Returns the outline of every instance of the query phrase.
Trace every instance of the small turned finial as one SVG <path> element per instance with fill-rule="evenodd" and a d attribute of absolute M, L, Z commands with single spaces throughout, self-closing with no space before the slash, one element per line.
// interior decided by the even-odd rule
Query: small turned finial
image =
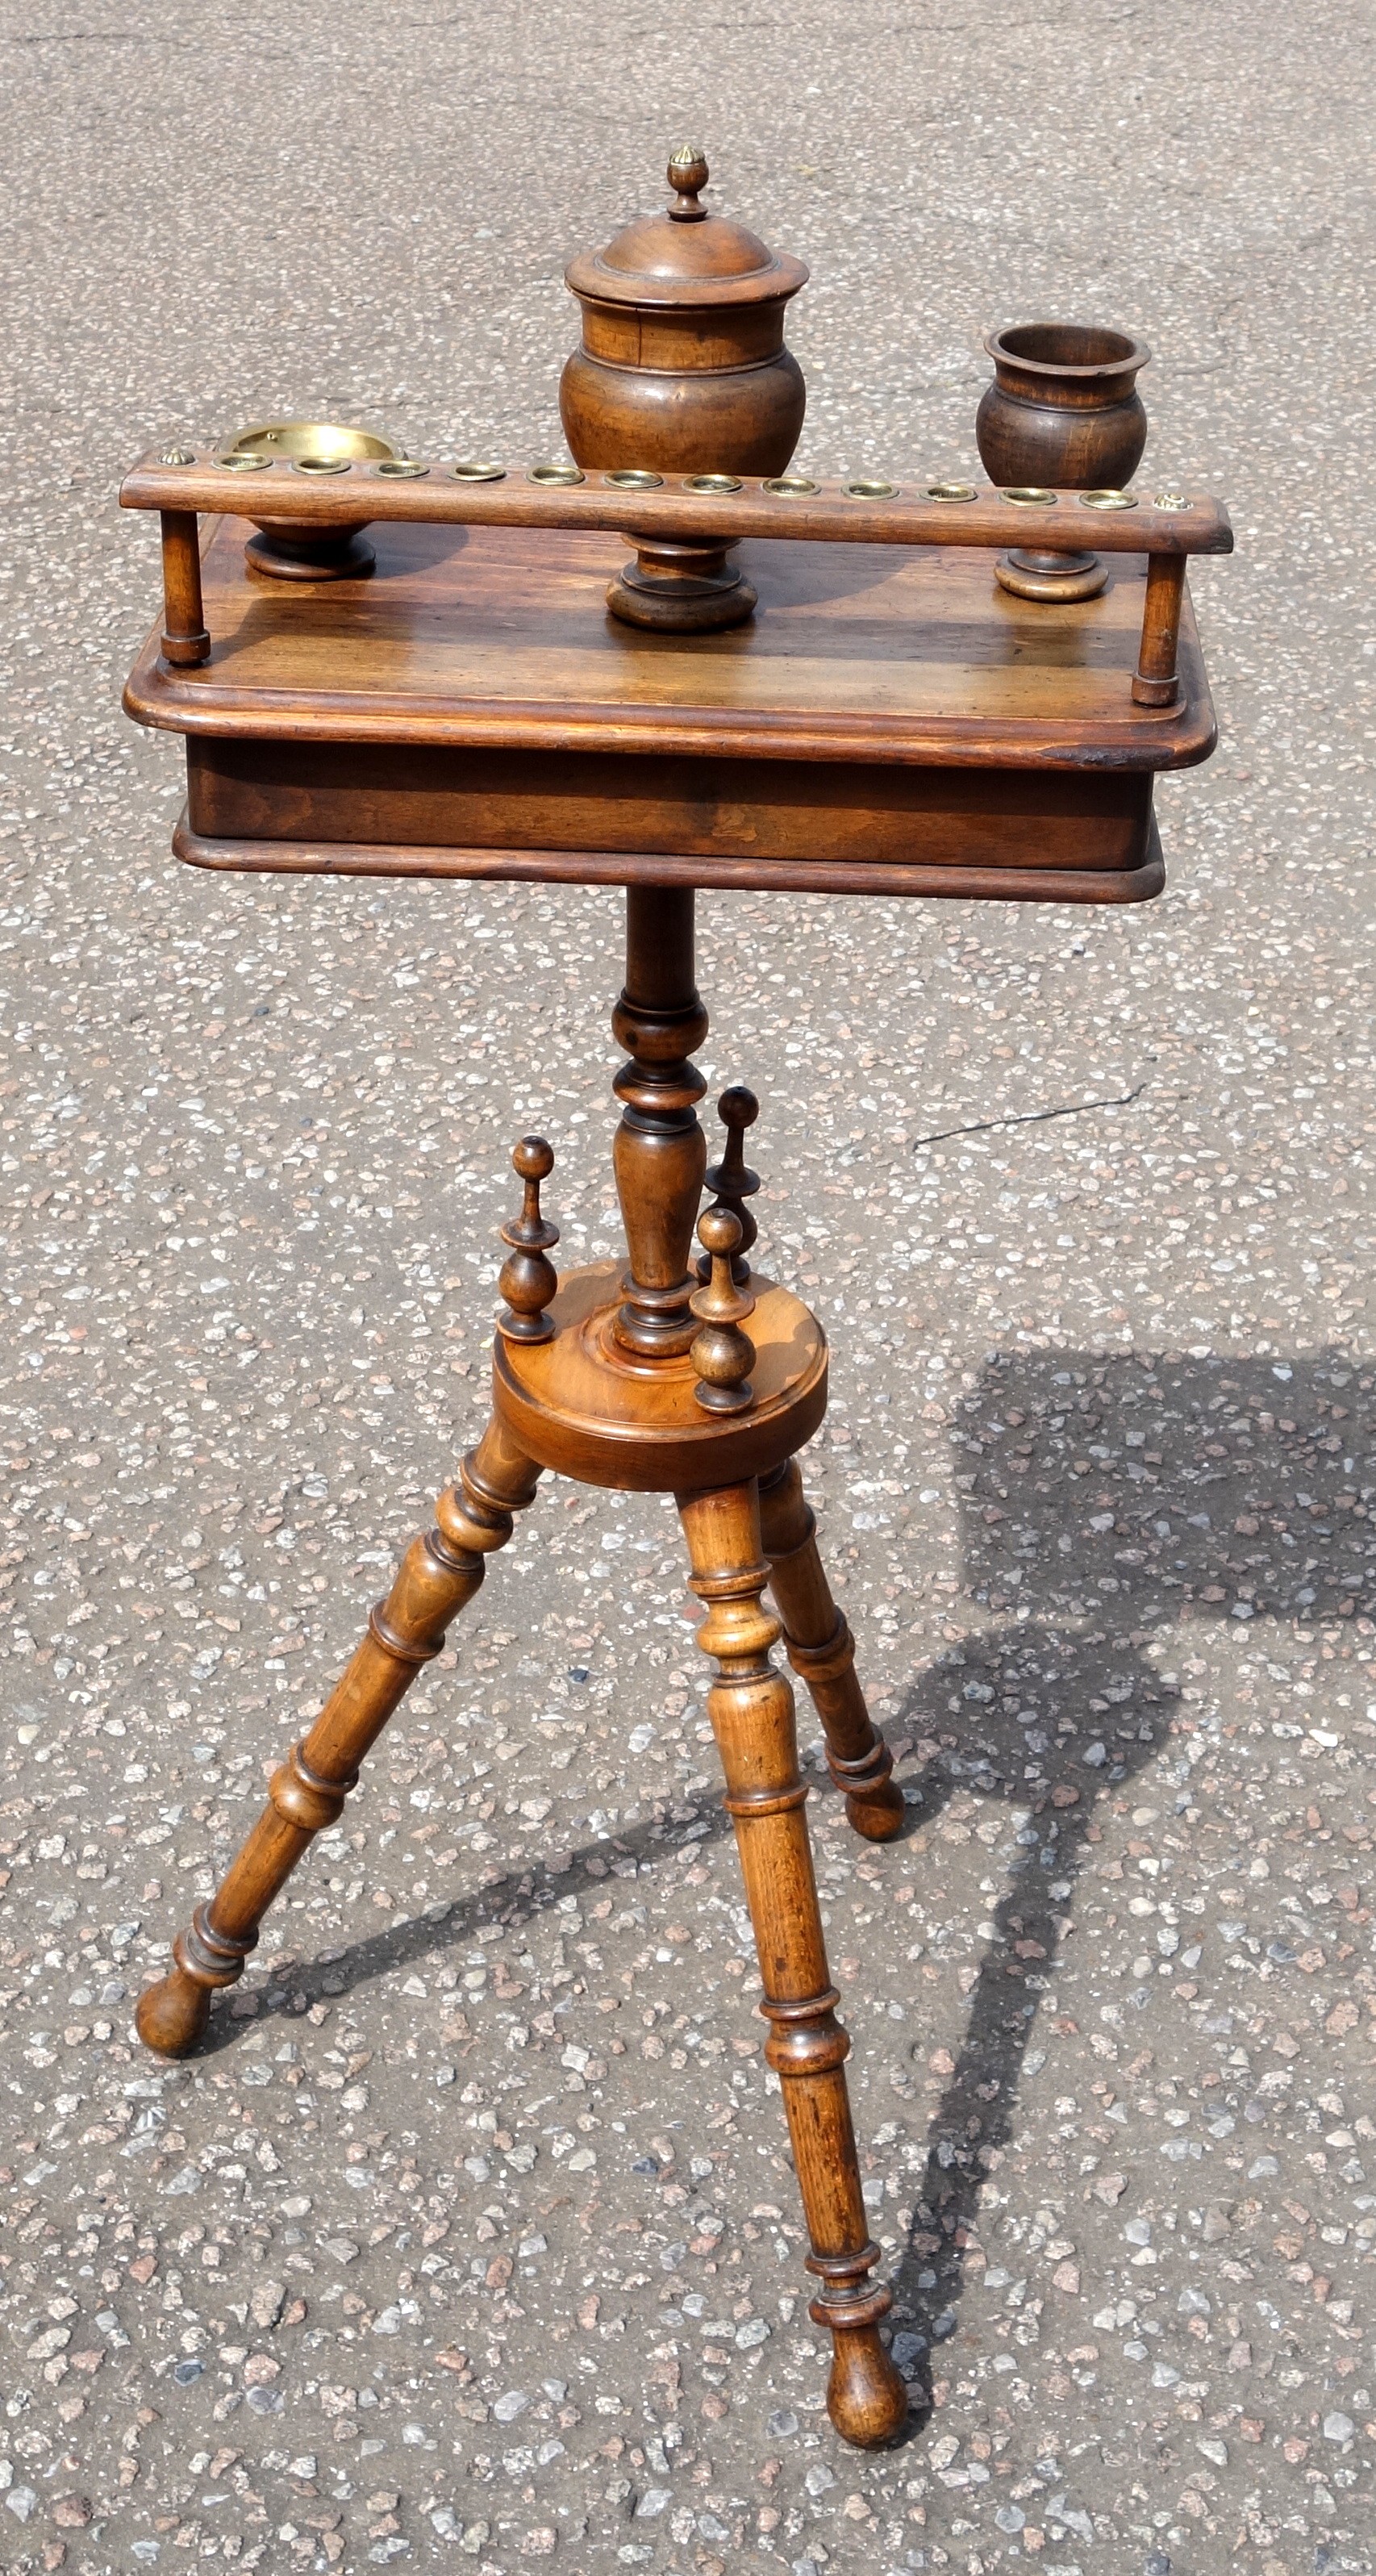
<path fill-rule="evenodd" d="M 754 1391 L 748 1380 L 756 1356 L 755 1347 L 740 1326 L 754 1310 L 755 1298 L 734 1285 L 731 1257 L 739 1250 L 742 1232 L 740 1218 L 723 1206 L 707 1209 L 699 1221 L 698 1234 L 712 1262 L 709 1282 L 695 1291 L 688 1302 L 701 1327 L 691 1346 L 690 1357 L 699 1377 L 693 1393 L 698 1404 L 708 1412 L 726 1414 L 745 1411 L 754 1401 Z"/>
<path fill-rule="evenodd" d="M 540 1185 L 553 1169 L 554 1151 L 545 1139 L 532 1136 L 522 1139 L 513 1152 L 511 1165 L 524 1184 L 522 1214 L 501 1229 L 501 1238 L 510 1248 L 510 1256 L 501 1269 L 499 1285 L 506 1303 L 498 1318 L 498 1329 L 508 1338 L 528 1343 L 547 1341 L 555 1329 L 543 1312 L 557 1293 L 557 1274 L 546 1254 L 559 1239 L 559 1228 L 540 1214 Z"/>
<path fill-rule="evenodd" d="M 669 210 L 670 219 L 679 222 L 696 222 L 706 219 L 708 211 L 698 200 L 700 192 L 708 183 L 709 167 L 700 146 L 684 145 L 676 149 L 668 164 L 667 176 L 670 187 L 677 192 Z"/>
<path fill-rule="evenodd" d="M 707 1169 L 704 1185 L 713 1193 L 714 1206 L 723 1207 L 735 1214 L 741 1225 L 740 1243 L 732 1260 L 732 1276 L 737 1286 L 744 1286 L 750 1278 L 749 1255 L 758 1237 L 757 1224 L 744 1202 L 760 1190 L 759 1175 L 743 1163 L 743 1133 L 759 1116 L 759 1101 L 745 1085 L 731 1085 L 718 1099 L 717 1112 L 728 1131 L 727 1147 L 721 1161 Z M 697 1265 L 698 1276 L 704 1283 L 710 1278 L 710 1257 L 703 1257 Z"/>

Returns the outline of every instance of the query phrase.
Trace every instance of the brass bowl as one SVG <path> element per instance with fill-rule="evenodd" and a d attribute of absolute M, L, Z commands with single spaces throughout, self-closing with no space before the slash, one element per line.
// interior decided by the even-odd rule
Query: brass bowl
<path fill-rule="evenodd" d="M 244 549 L 251 568 L 277 578 L 316 581 L 358 577 L 372 568 L 375 553 L 362 534 L 366 520 L 323 528 L 317 525 L 255 515 L 256 534 Z M 255 456 L 271 462 L 279 458 L 307 476 L 335 476 L 357 463 L 396 461 L 404 453 L 379 434 L 340 424 L 296 420 L 257 426 L 241 432 L 224 451 L 225 460 Z"/>

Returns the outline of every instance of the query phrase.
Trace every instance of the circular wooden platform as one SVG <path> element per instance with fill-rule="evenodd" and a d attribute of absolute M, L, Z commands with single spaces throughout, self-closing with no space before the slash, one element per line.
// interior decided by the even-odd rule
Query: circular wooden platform
<path fill-rule="evenodd" d="M 808 1308 L 784 1288 L 752 1274 L 756 1303 L 748 1328 L 758 1356 L 751 1376 L 756 1402 L 745 1416 L 711 1417 L 696 1403 L 691 1360 L 643 1362 L 614 1342 L 611 1323 L 620 1300 L 623 1263 L 605 1262 L 565 1276 L 549 1311 L 555 1337 L 537 1345 L 497 1338 L 494 1348 L 494 1409 L 526 1454 L 545 1468 L 596 1486 L 645 1491 L 688 1493 L 724 1487 L 767 1472 L 797 1451 L 818 1428 L 826 1411 L 828 1354 L 824 1330 Z"/>

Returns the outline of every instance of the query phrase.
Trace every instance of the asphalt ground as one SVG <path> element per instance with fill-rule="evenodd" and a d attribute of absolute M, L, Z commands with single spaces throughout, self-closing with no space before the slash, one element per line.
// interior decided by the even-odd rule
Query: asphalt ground
<path fill-rule="evenodd" d="M 478 11 L 10 6 L 0 19 L 5 104 L 3 2563 L 1306 2576 L 1372 2567 L 1369 16 L 1353 7 Z M 119 689 L 157 600 L 155 536 L 114 504 L 119 471 L 152 439 L 197 442 L 288 412 L 376 421 L 418 448 L 556 453 L 558 369 L 575 331 L 564 259 L 654 204 L 668 147 L 706 144 L 718 201 L 803 254 L 790 337 L 810 384 L 801 465 L 949 475 L 972 465 L 983 330 L 1043 311 L 1142 333 L 1152 434 L 1143 480 L 1185 479 L 1233 505 L 1239 543 L 1193 582 L 1222 725 L 1204 769 L 1163 786 L 1167 893 L 1116 914 L 707 895 L 701 902 L 707 1071 L 762 1094 L 757 1204 L 769 1260 L 825 1317 L 834 1346 L 834 1409 L 806 1464 L 826 1549 L 911 1794 L 909 1838 L 878 1853 L 850 1838 L 820 1778 L 811 1811 L 896 2350 L 915 2387 L 904 2446 L 847 2452 L 823 2413 L 792 2180 L 668 1507 L 553 1484 L 392 1726 L 364 1786 L 279 1906 L 207 2050 L 179 2068 L 155 2066 L 131 2037 L 131 2003 L 256 1810 L 267 1769 L 325 1693 L 398 1549 L 480 1425 L 508 1145 L 543 1128 L 563 1260 L 612 1249 L 608 1011 L 619 978 L 619 898 L 600 891 L 208 881 L 168 857 L 177 746 L 135 733 Z"/>

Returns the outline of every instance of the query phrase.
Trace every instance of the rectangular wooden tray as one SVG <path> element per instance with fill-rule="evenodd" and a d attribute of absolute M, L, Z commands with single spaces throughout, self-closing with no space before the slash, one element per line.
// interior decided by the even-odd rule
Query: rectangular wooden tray
<path fill-rule="evenodd" d="M 1142 901 L 1163 881 L 1151 810 L 1151 775 L 1207 759 L 1216 734 L 1189 598 L 1179 632 L 1180 703 L 1166 711 L 1132 704 L 1147 557 L 1117 552 L 1098 600 L 1050 608 L 1014 599 L 994 582 L 991 555 L 973 548 L 748 540 L 739 554 L 761 601 L 750 625 L 711 637 L 649 635 L 610 618 L 603 594 L 627 554 L 622 539 L 597 530 L 374 522 L 375 571 L 356 582 L 279 584 L 246 568 L 242 519 L 207 524 L 202 577 L 211 658 L 197 668 L 169 668 L 150 634 L 125 692 L 132 717 L 188 736 L 189 800 L 175 845 L 193 863 L 234 868 L 733 885 L 841 892 L 988 894 L 1058 901 Z"/>

